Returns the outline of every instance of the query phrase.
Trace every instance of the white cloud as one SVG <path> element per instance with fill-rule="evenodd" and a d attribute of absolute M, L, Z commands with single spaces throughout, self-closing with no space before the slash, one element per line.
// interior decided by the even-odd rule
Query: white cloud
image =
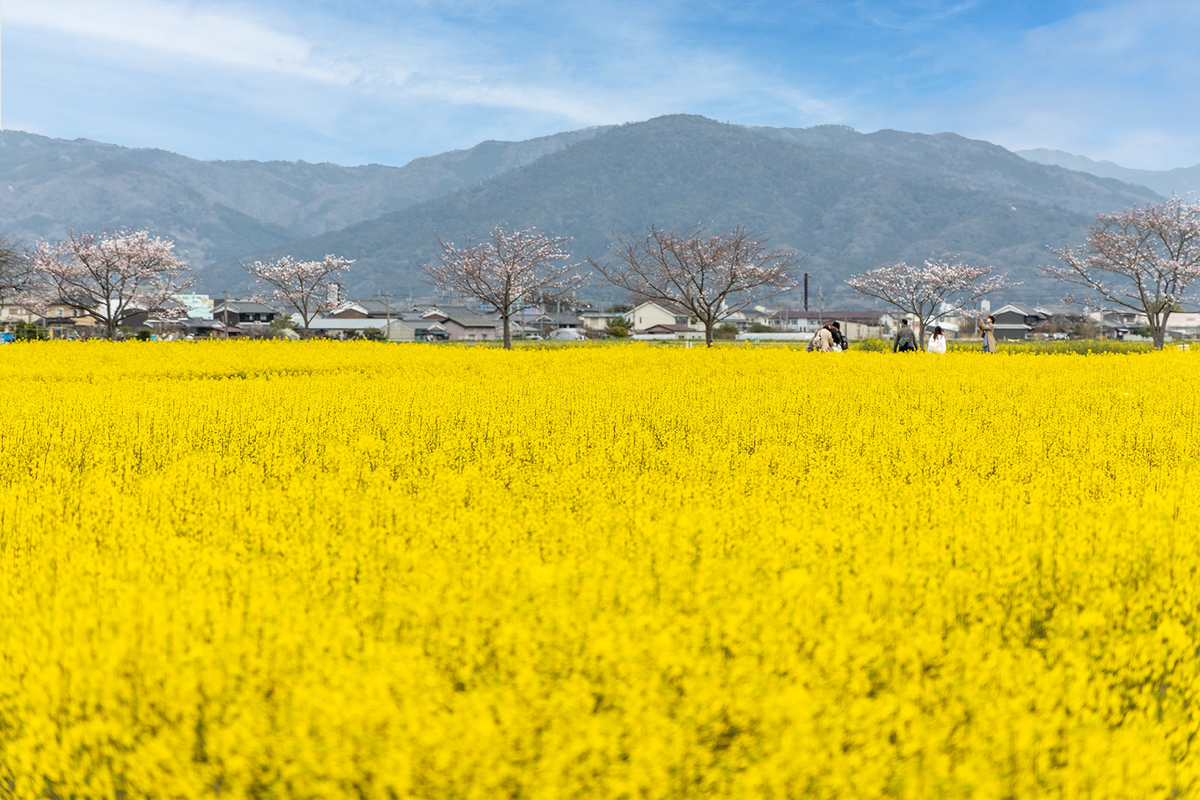
<path fill-rule="evenodd" d="M 342 65 L 322 64 L 313 56 L 313 47 L 303 38 L 277 30 L 249 15 L 212 2 L 202 5 L 162 0 L 9 0 L 4 9 L 4 22 L 10 29 L 23 27 L 55 32 L 159 53 L 174 59 L 197 59 L 218 65 L 291 75 L 330 84 L 346 84 L 355 77 L 354 70 Z"/>

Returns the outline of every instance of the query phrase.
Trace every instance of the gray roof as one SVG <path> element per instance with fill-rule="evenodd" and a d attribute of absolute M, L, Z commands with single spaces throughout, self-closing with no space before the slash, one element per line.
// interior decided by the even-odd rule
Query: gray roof
<path fill-rule="evenodd" d="M 235 313 L 281 313 L 279 310 L 255 301 L 237 300 L 230 300 L 228 301 L 218 301 L 214 307 L 214 312 L 218 309 L 224 310 L 227 306 L 230 312 Z"/>
<path fill-rule="evenodd" d="M 463 327 L 486 328 L 495 328 L 500 324 L 497 320 L 482 316 L 473 314 L 469 315 L 448 314 L 448 320 L 454 322 Z"/>
<path fill-rule="evenodd" d="M 1025 316 L 1038 316 L 1039 312 L 1035 309 L 1021 303 L 1011 302 L 989 312 L 994 315 L 1003 312 L 1005 308 L 1011 308 Z"/>
<path fill-rule="evenodd" d="M 403 309 L 402 305 L 394 301 L 390 303 L 384 298 L 367 298 L 365 299 L 351 299 L 340 305 L 342 308 L 353 305 L 357 306 L 370 316 L 386 317 L 390 307 L 390 312 L 393 318 L 399 318 Z"/>

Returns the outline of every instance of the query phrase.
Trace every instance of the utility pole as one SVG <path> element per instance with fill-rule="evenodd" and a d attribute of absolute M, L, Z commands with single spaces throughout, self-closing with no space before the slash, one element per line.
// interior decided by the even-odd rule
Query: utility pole
<path fill-rule="evenodd" d="M 804 272 L 804 309 L 807 313 L 809 309 L 809 274 Z"/>
<path fill-rule="evenodd" d="M 223 292 L 223 339 L 228 340 L 228 295 L 227 290 Z"/>
<path fill-rule="evenodd" d="M 386 312 L 387 326 L 385 329 L 385 340 L 390 341 L 391 312 L 390 309 L 390 292 L 386 296 Z"/>

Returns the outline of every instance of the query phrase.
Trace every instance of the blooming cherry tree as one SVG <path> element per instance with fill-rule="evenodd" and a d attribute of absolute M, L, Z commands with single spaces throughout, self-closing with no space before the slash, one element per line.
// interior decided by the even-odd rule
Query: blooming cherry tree
<path fill-rule="evenodd" d="M 34 292 L 45 303 L 59 303 L 71 306 L 77 313 L 88 316 L 104 327 L 107 339 L 114 339 L 117 328 L 137 313 L 145 311 L 162 311 L 171 305 L 171 298 L 193 284 L 187 264 L 173 254 L 174 243 L 139 230 L 71 233 L 66 241 L 52 244 L 46 241 L 38 241 L 30 257 L 33 281 L 38 288 Z"/>
<path fill-rule="evenodd" d="M 285 256 L 273 262 L 256 261 L 250 264 L 240 264 L 256 281 L 267 289 L 268 299 L 284 306 L 294 309 L 301 318 L 305 335 L 309 333 L 309 326 L 323 305 L 322 294 L 327 291 L 329 284 L 335 282 L 355 261 L 330 254 L 319 261 L 300 261 L 290 256 Z"/>
<path fill-rule="evenodd" d="M 767 249 L 767 239 L 753 236 L 744 225 L 728 231 L 709 232 L 704 226 L 667 230 L 652 225 L 645 234 L 621 237 L 608 249 L 614 260 L 604 263 L 588 260 L 608 281 L 640 299 L 661 301 L 677 305 L 687 310 L 704 325 L 707 345 L 712 346 L 715 326 L 721 321 L 754 303 L 796 287 L 792 269 L 799 259 L 794 253 Z"/>
<path fill-rule="evenodd" d="M 570 259 L 570 254 L 561 247 L 570 239 L 543 236 L 532 229 L 508 231 L 498 226 L 492 229 L 489 241 L 475 244 L 470 240 L 461 248 L 437 238 L 441 249 L 436 263 L 423 264 L 421 268 L 432 283 L 444 291 L 466 295 L 486 303 L 499 314 L 502 322 L 504 348 L 511 349 L 510 319 L 522 306 L 539 298 L 552 300 L 574 291 L 582 285 L 587 277 L 573 274 L 579 265 L 559 263 Z"/>
<path fill-rule="evenodd" d="M 925 347 L 927 327 L 940 318 L 985 295 L 1018 285 L 1010 282 L 1002 275 L 995 275 L 992 267 L 942 260 L 926 260 L 923 266 L 912 266 L 902 262 L 868 271 L 848 278 L 845 282 L 857 292 L 883 301 L 915 319 L 919 325 L 921 348 Z"/>
<path fill-rule="evenodd" d="M 1075 248 L 1052 249 L 1065 266 L 1044 266 L 1041 271 L 1045 276 L 1080 287 L 1084 294 L 1144 314 L 1156 349 L 1163 347 L 1167 322 L 1171 313 L 1190 297 L 1188 289 L 1200 279 L 1200 202 L 1173 196 L 1159 205 L 1131 208 L 1112 214 L 1100 214 L 1089 230 L 1086 246 Z M 1085 298 L 1069 294 L 1068 301 L 1086 302 Z"/>

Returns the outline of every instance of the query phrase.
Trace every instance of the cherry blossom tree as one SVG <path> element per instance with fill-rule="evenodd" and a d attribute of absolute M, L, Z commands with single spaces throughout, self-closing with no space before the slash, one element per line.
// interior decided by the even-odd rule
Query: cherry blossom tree
<path fill-rule="evenodd" d="M 469 240 L 460 248 L 437 237 L 441 252 L 436 263 L 423 264 L 421 268 L 432 283 L 445 291 L 469 296 L 488 304 L 502 319 L 504 349 L 511 349 L 510 319 L 522 306 L 539 298 L 552 300 L 577 290 L 587 278 L 573 273 L 580 265 L 559 263 L 570 259 L 570 254 L 562 248 L 569 239 L 543 236 L 532 229 L 507 231 L 498 225 L 492 229 L 489 241 L 476 244 Z"/>
<path fill-rule="evenodd" d="M 24 250 L 6 237 L 0 236 L 0 302 L 10 301 L 26 292 L 33 283 L 34 275 L 31 262 Z"/>
<path fill-rule="evenodd" d="M 603 264 L 589 258 L 589 263 L 610 282 L 640 299 L 667 302 L 684 308 L 704 325 L 707 345 L 711 348 L 717 324 L 752 304 L 794 288 L 797 284 L 791 271 L 800 258 L 792 252 L 768 249 L 768 240 L 754 235 L 744 226 L 725 231 L 710 232 L 704 225 L 668 230 L 651 225 L 646 233 L 620 236 L 608 250 L 614 259 Z"/>
<path fill-rule="evenodd" d="M 31 254 L 32 280 L 38 285 L 33 293 L 46 303 L 59 303 L 71 306 L 76 313 L 90 317 L 104 327 L 106 338 L 113 339 L 119 326 L 140 312 L 162 311 L 172 305 L 172 297 L 194 285 L 187 264 L 174 255 L 174 242 L 149 235 L 146 230 L 126 231 L 71 232 L 66 241 L 55 243 L 39 241 Z"/>
<path fill-rule="evenodd" d="M 1174 195 L 1158 205 L 1129 208 L 1113 214 L 1100 214 L 1089 230 L 1086 244 L 1081 247 L 1050 248 L 1066 266 L 1043 266 L 1042 275 L 1080 287 L 1084 296 L 1068 295 L 1069 302 L 1085 302 L 1088 296 L 1144 314 L 1156 349 L 1163 348 L 1167 322 L 1171 314 L 1190 298 L 1188 289 L 1200 279 L 1200 202 Z"/>
<path fill-rule="evenodd" d="M 295 310 L 301 318 L 305 337 L 309 332 L 309 326 L 323 305 L 322 296 L 328 289 L 330 283 L 336 283 L 341 274 L 347 271 L 354 261 L 330 254 L 319 261 L 299 261 L 289 255 L 272 262 L 256 261 L 250 264 L 240 264 L 256 281 L 267 290 L 267 299 Z"/>
<path fill-rule="evenodd" d="M 921 349 L 925 348 L 927 329 L 933 322 L 988 294 L 1018 285 L 1010 282 L 1002 275 L 995 275 L 992 267 L 942 260 L 926 260 L 923 266 L 912 266 L 902 262 L 868 271 L 848 278 L 845 282 L 857 292 L 883 301 L 916 320 L 919 326 Z"/>

